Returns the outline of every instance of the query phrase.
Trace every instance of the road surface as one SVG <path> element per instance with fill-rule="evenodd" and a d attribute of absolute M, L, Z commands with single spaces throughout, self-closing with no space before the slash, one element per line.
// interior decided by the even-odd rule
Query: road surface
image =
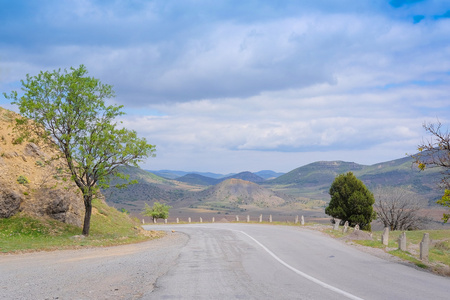
<path fill-rule="evenodd" d="M 143 226 L 147 229 L 168 230 L 168 236 L 160 240 L 133 245 L 105 248 L 33 253 L 18 255 L 0 255 L 0 299 L 450 299 L 450 279 L 431 274 L 406 265 L 378 258 L 316 232 L 297 227 L 251 224 L 206 224 L 156 225 Z"/>

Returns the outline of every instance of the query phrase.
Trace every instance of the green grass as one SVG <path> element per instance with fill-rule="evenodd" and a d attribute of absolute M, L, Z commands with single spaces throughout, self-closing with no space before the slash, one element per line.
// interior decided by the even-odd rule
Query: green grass
<path fill-rule="evenodd" d="M 446 276 L 450 276 L 450 230 L 420 230 L 418 231 L 406 231 L 407 247 L 407 251 L 402 251 L 398 249 L 398 238 L 402 233 L 402 231 L 391 231 L 389 235 L 389 241 L 387 246 L 382 244 L 381 239 L 382 231 L 376 231 L 372 232 L 373 240 L 354 240 L 351 242 L 368 247 L 383 249 L 389 253 L 402 259 L 413 263 L 418 267 L 430 270 L 438 274 Z M 428 261 L 420 261 L 420 243 L 422 240 L 424 233 L 429 233 L 431 243 L 429 249 Z M 338 230 L 333 230 L 331 226 L 328 226 L 319 230 L 335 238 L 343 238 L 354 230 L 351 229 L 347 234 L 342 234 L 342 227 Z"/>
<path fill-rule="evenodd" d="M 427 265 L 412 255 L 410 252 L 406 251 L 402 251 L 398 249 L 396 250 L 389 251 L 389 253 L 398 257 L 404 260 L 405 260 L 409 261 L 413 263 L 417 266 L 421 268 L 427 269 L 428 267 Z"/>
<path fill-rule="evenodd" d="M 356 240 L 355 242 L 361 245 L 370 247 L 375 248 L 385 249 L 383 248 L 387 247 L 380 242 L 381 241 L 374 240 Z"/>
<path fill-rule="evenodd" d="M 417 231 L 406 231 L 407 247 L 408 251 L 404 251 L 398 250 L 398 237 L 401 235 L 402 231 L 390 231 L 388 246 L 383 245 L 381 242 L 381 238 L 382 232 L 380 231 L 373 232 L 373 241 L 353 241 L 356 243 L 366 246 L 383 249 L 388 248 L 393 248 L 396 250 L 387 251 L 391 254 L 413 263 L 422 268 L 435 270 L 438 265 L 445 265 L 450 267 L 450 230 L 419 230 Z M 429 233 L 430 239 L 432 242 L 429 249 L 428 263 L 420 260 L 420 252 L 419 247 L 423 237 L 424 233 Z"/>
<path fill-rule="evenodd" d="M 92 214 L 90 236 L 83 238 L 73 238 L 73 236 L 81 234 L 81 228 L 63 223 L 49 218 L 33 218 L 29 216 L 19 214 L 9 218 L 0 219 L 0 252 L 8 252 L 63 249 L 71 248 L 88 247 L 108 246 L 138 242 L 162 236 L 162 233 L 152 232 L 146 235 L 137 222 L 130 219 L 127 214 L 122 213 L 98 200 L 94 200 L 93 204 L 98 213 Z"/>

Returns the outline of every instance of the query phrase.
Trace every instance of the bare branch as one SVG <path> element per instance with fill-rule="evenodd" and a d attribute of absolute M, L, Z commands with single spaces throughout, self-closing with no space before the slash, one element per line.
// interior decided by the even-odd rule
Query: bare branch
<path fill-rule="evenodd" d="M 416 194 L 401 188 L 396 188 L 392 187 L 390 188 L 377 188 L 375 192 L 374 191 L 375 201 L 374 208 L 379 218 L 385 227 L 388 227 L 392 230 L 410 230 L 417 229 L 423 226 L 425 219 L 418 214 L 420 210 L 424 208 L 425 200 Z"/>

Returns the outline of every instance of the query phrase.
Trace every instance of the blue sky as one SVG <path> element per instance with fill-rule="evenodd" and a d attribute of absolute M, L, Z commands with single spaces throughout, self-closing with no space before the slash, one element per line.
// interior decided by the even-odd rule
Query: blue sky
<path fill-rule="evenodd" d="M 150 1 L 11 1 L 0 1 L 0 92 L 20 89 L 20 80 L 44 70 L 75 67 L 84 64 L 92 76 L 114 86 L 116 97 L 111 102 L 125 105 L 127 114 L 123 119 L 125 126 L 136 131 L 157 147 L 157 156 L 141 165 L 146 169 L 168 169 L 206 171 L 222 173 L 269 169 L 284 172 L 318 160 L 340 160 L 371 164 L 404 157 L 406 153 L 414 153 L 418 145 L 426 135 L 421 124 L 439 119 L 446 127 L 450 121 L 450 2 L 442 0 L 392 0 L 240 1 L 172 0 Z M 0 106 L 14 110 L 7 100 L 0 96 Z"/>

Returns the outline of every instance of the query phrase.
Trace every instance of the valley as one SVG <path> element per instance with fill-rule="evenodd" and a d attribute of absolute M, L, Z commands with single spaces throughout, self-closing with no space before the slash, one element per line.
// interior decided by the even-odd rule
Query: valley
<path fill-rule="evenodd" d="M 206 221 L 211 219 L 227 221 L 234 221 L 237 214 L 243 219 L 249 214 L 252 221 L 256 221 L 262 213 L 265 219 L 271 214 L 274 221 L 293 222 L 296 215 L 304 215 L 307 220 L 323 222 L 328 222 L 330 218 L 323 213 L 330 199 L 328 191 L 332 182 L 337 175 L 351 171 L 372 191 L 385 187 L 399 187 L 412 192 L 420 198 L 427 210 L 423 213 L 429 214 L 435 223 L 439 223 L 442 208 L 434 202 L 442 196 L 438 186 L 441 174 L 438 169 L 420 171 L 414 166 L 412 157 L 405 157 L 399 159 L 368 166 L 351 162 L 335 161 L 325 161 L 315 162 L 295 169 L 285 174 L 276 173 L 272 171 L 265 171 L 265 178 L 256 173 L 246 172 L 224 175 L 209 173 L 211 177 L 204 173 L 185 173 L 181 171 L 151 171 L 128 167 L 122 171 L 140 182 L 125 189 L 111 188 L 103 192 L 109 204 L 119 209 L 123 208 L 140 218 L 140 212 L 146 203 L 151 205 L 155 200 L 171 205 L 169 221 L 173 221 L 177 218 L 186 221 L 189 216 L 197 223 L 201 218 Z M 113 180 L 113 184 L 120 183 Z"/>

